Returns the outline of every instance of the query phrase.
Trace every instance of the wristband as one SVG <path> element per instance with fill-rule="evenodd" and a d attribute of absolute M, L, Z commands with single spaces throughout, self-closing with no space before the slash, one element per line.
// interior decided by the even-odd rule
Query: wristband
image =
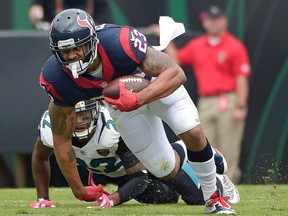
<path fill-rule="evenodd" d="M 37 198 L 37 201 L 41 201 L 39 202 L 46 200 L 50 201 L 50 199 L 49 198 L 45 198 L 41 197 L 42 198 Z"/>

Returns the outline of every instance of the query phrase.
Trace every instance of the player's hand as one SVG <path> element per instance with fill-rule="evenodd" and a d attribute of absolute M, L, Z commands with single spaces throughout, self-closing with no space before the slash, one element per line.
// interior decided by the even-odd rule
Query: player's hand
<path fill-rule="evenodd" d="M 38 199 L 36 200 L 38 201 L 35 201 L 30 204 L 30 208 L 43 208 L 52 207 L 56 207 L 56 206 L 52 201 L 43 199 L 44 198 L 40 198 Z"/>
<path fill-rule="evenodd" d="M 127 112 L 135 110 L 142 106 L 142 104 L 138 99 L 137 94 L 125 88 L 125 84 L 123 82 L 119 82 L 120 94 L 118 95 L 120 95 L 118 99 L 113 99 L 108 97 L 104 97 L 104 100 L 108 103 L 113 105 L 113 109 L 115 110 L 119 109 L 121 111 L 125 111 Z"/>
<path fill-rule="evenodd" d="M 244 108 L 236 108 L 233 114 L 233 118 L 234 122 L 239 123 L 243 122 L 244 121 L 245 121 L 247 113 L 246 109 Z"/>
<path fill-rule="evenodd" d="M 103 192 L 103 186 L 100 184 L 96 186 L 87 186 L 85 187 L 86 191 L 86 193 L 84 197 L 80 198 L 77 198 L 82 201 L 83 200 L 87 202 L 91 202 L 96 201 L 102 196 Z"/>
<path fill-rule="evenodd" d="M 102 195 L 97 201 L 100 208 L 108 208 L 113 206 L 113 200 L 112 202 L 104 192 Z"/>
<path fill-rule="evenodd" d="M 104 189 L 103 191 L 103 195 L 104 194 L 108 196 L 111 194 L 110 192 Z"/>

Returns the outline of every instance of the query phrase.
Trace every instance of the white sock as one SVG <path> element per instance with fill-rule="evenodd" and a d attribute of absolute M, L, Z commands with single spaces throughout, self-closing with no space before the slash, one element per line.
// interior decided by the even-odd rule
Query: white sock
<path fill-rule="evenodd" d="M 193 170 L 198 178 L 200 184 L 202 189 L 203 195 L 205 201 L 209 199 L 211 195 L 215 192 L 217 188 L 216 185 L 216 168 L 215 164 L 214 157 L 213 157 L 207 161 L 203 162 L 193 162 L 189 161 L 189 163 L 192 167 Z"/>

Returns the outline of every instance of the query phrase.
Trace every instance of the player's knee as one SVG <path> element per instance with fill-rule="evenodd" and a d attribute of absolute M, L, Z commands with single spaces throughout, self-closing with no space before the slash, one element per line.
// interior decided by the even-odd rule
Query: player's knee
<path fill-rule="evenodd" d="M 175 167 L 172 172 L 166 176 L 165 176 L 160 179 L 166 180 L 170 180 L 174 178 L 178 172 L 178 171 Z"/>
<path fill-rule="evenodd" d="M 180 168 L 181 164 L 179 155 L 178 156 L 177 152 L 175 152 L 175 165 L 173 169 L 170 173 L 167 174 L 169 175 L 164 175 L 164 176 L 160 178 L 164 180 L 169 180 L 174 178 L 177 174 Z"/>
<path fill-rule="evenodd" d="M 200 151 L 205 148 L 205 147 L 207 143 L 206 138 L 200 125 L 199 125 L 195 127 L 179 135 L 179 136 L 184 142 L 189 150 L 194 151 Z"/>

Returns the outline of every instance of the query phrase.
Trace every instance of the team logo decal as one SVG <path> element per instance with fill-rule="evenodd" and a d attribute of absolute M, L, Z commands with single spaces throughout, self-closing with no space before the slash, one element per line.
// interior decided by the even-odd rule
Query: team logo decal
<path fill-rule="evenodd" d="M 226 60 L 227 56 L 226 52 L 225 51 L 221 51 L 218 56 L 218 62 L 221 63 L 222 63 Z"/>
<path fill-rule="evenodd" d="M 244 64 L 242 64 L 240 69 L 241 71 L 241 72 L 245 73 L 249 73 L 250 71 L 250 65 L 246 63 Z"/>
<path fill-rule="evenodd" d="M 103 156 L 107 156 L 110 152 L 110 150 L 108 149 L 100 149 L 96 150 L 99 155 Z"/>
<path fill-rule="evenodd" d="M 102 83 L 100 84 L 103 88 L 107 86 L 109 84 L 105 81 L 102 81 L 104 82 L 100 82 Z"/>
<path fill-rule="evenodd" d="M 77 18 L 77 22 L 79 26 L 84 27 L 88 27 L 90 30 L 91 32 L 93 29 L 93 27 L 90 23 L 87 18 L 87 14 L 85 18 L 86 19 L 81 20 L 79 15 Z"/>

